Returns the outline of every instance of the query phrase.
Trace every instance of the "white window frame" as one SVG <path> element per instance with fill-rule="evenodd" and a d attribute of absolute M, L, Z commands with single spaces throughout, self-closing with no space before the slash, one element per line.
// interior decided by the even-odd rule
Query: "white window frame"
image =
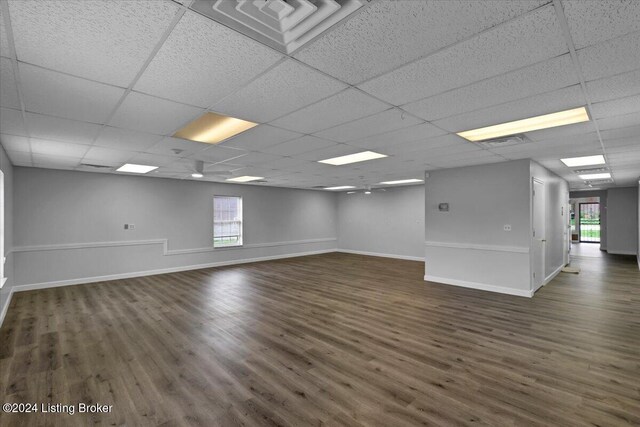
<path fill-rule="evenodd" d="M 213 240 L 212 244 L 214 249 L 235 248 L 242 247 L 244 243 L 244 226 L 243 199 L 241 196 L 231 195 L 214 195 L 212 201 L 213 213 L 212 217 L 213 223 Z M 215 217 L 215 198 L 235 198 L 239 200 L 239 220 L 234 220 L 234 222 L 239 222 L 239 236 L 238 243 L 232 244 L 216 245 L 215 224 L 216 224 Z"/>

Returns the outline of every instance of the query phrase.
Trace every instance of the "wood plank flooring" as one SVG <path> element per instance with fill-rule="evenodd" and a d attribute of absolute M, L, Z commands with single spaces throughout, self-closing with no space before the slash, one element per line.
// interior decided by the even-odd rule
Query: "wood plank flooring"
<path fill-rule="evenodd" d="M 111 413 L 69 415 L 62 413 L 0 414 L 0 426 L 84 426 L 88 425 L 169 426 L 195 425 L 210 426 L 403 426 L 430 425 L 607 426 L 640 425 L 640 277 L 634 257 L 576 258 L 573 264 L 583 268 L 580 275 L 562 274 L 530 299 L 423 282 L 423 263 L 337 253 L 116 281 L 15 293 L 0 333 L 0 401 L 75 404 L 80 402 L 113 405 Z"/>

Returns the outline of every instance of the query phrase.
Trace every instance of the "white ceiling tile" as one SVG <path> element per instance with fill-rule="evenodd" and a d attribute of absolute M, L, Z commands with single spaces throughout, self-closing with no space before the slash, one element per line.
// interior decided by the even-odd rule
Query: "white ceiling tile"
<path fill-rule="evenodd" d="M 14 166 L 28 165 L 30 166 L 32 162 L 31 155 L 29 152 L 13 151 L 8 151 L 7 149 L 6 153 Z"/>
<path fill-rule="evenodd" d="M 83 159 L 83 163 L 108 164 L 112 165 L 124 163 L 137 153 L 118 150 L 97 146 L 92 146 L 85 155 Z"/>
<path fill-rule="evenodd" d="M 345 142 L 360 139 L 377 134 L 415 125 L 422 122 L 422 121 L 395 108 L 391 109 L 347 123 L 316 133 L 315 135 L 323 138 L 339 142 Z"/>
<path fill-rule="evenodd" d="M 331 97 L 299 110 L 272 122 L 273 125 L 304 133 L 312 133 L 354 120 L 388 109 L 391 106 L 376 99 L 354 88 L 350 88 Z"/>
<path fill-rule="evenodd" d="M 199 151 L 190 156 L 191 158 L 201 160 L 212 163 L 214 163 L 226 161 L 233 162 L 242 160 L 248 153 L 247 151 L 239 149 L 216 145 L 210 145 L 210 147 L 205 149 L 206 150 Z"/>
<path fill-rule="evenodd" d="M 24 123 L 23 117 L 21 111 L 10 109 L 4 108 L 0 108 L 0 130 L 4 133 L 15 135 L 28 136 Z"/>
<path fill-rule="evenodd" d="M 585 105 L 584 97 L 579 84 L 570 87 L 523 99 L 447 118 L 434 121 L 433 124 L 453 132 L 457 132 L 536 116 L 560 111 Z"/>
<path fill-rule="evenodd" d="M 260 167 L 248 166 L 249 167 L 244 167 L 237 169 L 233 171 L 234 176 L 250 176 L 273 177 L 285 174 L 282 172 L 270 169 Z"/>
<path fill-rule="evenodd" d="M 601 119 L 597 119 L 598 126 L 601 131 L 638 125 L 640 125 L 640 113 L 638 112 L 628 114 Z"/>
<path fill-rule="evenodd" d="M 577 55 L 582 69 L 585 80 L 594 80 L 600 78 L 627 72 L 640 68 L 640 49 L 637 48 L 640 44 L 640 31 L 605 42 L 594 45 L 577 51 Z"/>
<path fill-rule="evenodd" d="M 640 30 L 640 2 L 633 0 L 616 0 L 596 1 L 574 0 L 563 0 L 564 11 L 575 47 L 578 49 L 630 33 L 634 31 Z"/>
<path fill-rule="evenodd" d="M 31 146 L 31 150 L 34 155 L 49 156 L 58 156 L 78 159 L 83 157 L 90 147 L 87 145 L 75 144 L 64 142 L 39 139 L 35 138 L 30 138 Z"/>
<path fill-rule="evenodd" d="M 37 2 L 33 1 L 11 0 L 9 4 L 17 56 L 20 60 L 55 70 L 127 88 L 171 22 L 179 7 L 169 1 L 129 1 L 111 2 L 76 0 L 65 0 Z"/>
<path fill-rule="evenodd" d="M 249 150 L 258 151 L 299 137 L 303 134 L 263 124 L 255 127 L 221 143 L 225 146 Z"/>
<path fill-rule="evenodd" d="M 261 166 L 265 163 L 283 158 L 284 157 L 271 154 L 256 152 L 249 152 L 249 153 L 239 158 L 233 158 L 224 163 L 235 164 L 242 166 L 250 165 L 251 166 Z M 201 155 L 197 156 L 201 158 Z"/>
<path fill-rule="evenodd" d="M 527 137 L 534 141 L 541 141 L 555 139 L 555 140 L 580 135 L 595 134 L 596 130 L 593 120 L 587 122 L 579 123 L 529 132 L 525 133 Z"/>
<path fill-rule="evenodd" d="M 32 113 L 26 113 L 29 128 L 29 132 L 31 137 L 49 140 L 55 140 L 70 143 L 90 145 L 98 134 L 102 127 L 101 125 L 56 117 Z"/>
<path fill-rule="evenodd" d="M 602 118 L 623 115 L 636 112 L 640 112 L 640 94 L 609 101 L 592 104 L 591 112 L 595 118 Z"/>
<path fill-rule="evenodd" d="M 115 149 L 119 149 L 127 151 L 138 151 L 142 152 L 157 143 L 162 137 L 158 135 L 117 128 L 108 126 L 102 130 L 94 145 Z"/>
<path fill-rule="evenodd" d="M 218 101 L 261 73 L 282 58 L 280 54 L 222 25 L 191 11 L 187 11 L 141 77 L 134 89 L 166 98 L 193 105 L 207 107 Z"/>
<path fill-rule="evenodd" d="M 535 8 L 544 3 L 543 1 L 491 1 L 475 2 L 450 0 L 446 1 L 418 2 L 414 1 L 383 1 L 374 3 L 329 33 L 314 42 L 295 56 L 304 62 L 350 83 L 355 84 L 385 72 L 484 30 Z"/>
<path fill-rule="evenodd" d="M 144 153 L 135 153 L 128 161 L 128 163 L 140 164 L 154 166 L 165 166 L 175 161 L 175 157 L 169 156 L 165 156 L 156 154 Z"/>
<path fill-rule="evenodd" d="M 184 157 L 195 154 L 204 150 L 210 148 L 210 144 L 170 137 L 165 137 L 154 145 L 146 149 L 145 151 L 151 153 L 165 155 L 170 155 Z"/>
<path fill-rule="evenodd" d="M 19 100 L 16 81 L 14 73 L 12 61 L 10 59 L 2 57 L 4 58 L 0 58 L 0 106 L 15 109 L 21 109 L 21 105 Z"/>
<path fill-rule="evenodd" d="M 104 123 L 124 93 L 123 89 L 67 75 L 54 72 L 26 64 L 20 62 L 19 69 L 26 111 L 39 113 L 82 121 L 97 123 Z"/>
<path fill-rule="evenodd" d="M 603 142 L 607 151 L 607 152 L 612 149 L 616 147 L 625 147 L 626 150 L 630 147 L 636 147 L 640 146 L 640 136 L 635 136 L 628 138 L 608 139 Z"/>
<path fill-rule="evenodd" d="M 260 167 L 271 169 L 290 172 L 294 169 L 298 169 L 294 172 L 296 172 L 304 170 L 304 166 L 310 162 L 308 162 L 303 160 L 290 158 L 291 157 L 283 157 L 283 158 L 263 163 Z"/>
<path fill-rule="evenodd" d="M 212 109 L 218 112 L 256 122 L 267 122 L 330 96 L 346 88 L 346 85 L 293 60 L 288 60 L 281 63 L 258 78 L 213 106 Z"/>
<path fill-rule="evenodd" d="M 393 147 L 418 140 L 424 141 L 425 139 L 444 134 L 444 131 L 429 123 L 423 123 L 409 127 L 364 138 L 358 140 L 350 141 L 349 144 L 354 146 L 372 149 L 377 149 L 386 150 L 390 147 Z"/>
<path fill-rule="evenodd" d="M 620 74 L 615 76 L 586 82 L 587 91 L 589 95 L 591 102 L 600 102 L 623 97 L 640 93 L 640 69 L 631 72 Z"/>
<path fill-rule="evenodd" d="M 299 138 L 270 147 L 265 149 L 264 152 L 274 154 L 285 156 L 291 156 L 323 148 L 331 147 L 336 145 L 335 142 L 327 140 L 310 135 L 306 135 Z"/>
<path fill-rule="evenodd" d="M 22 136 L 9 135 L 5 134 L 0 134 L 0 142 L 4 148 L 8 151 L 21 152 L 30 152 L 30 145 L 29 138 Z"/>
<path fill-rule="evenodd" d="M 437 148 L 463 144 L 470 144 L 460 137 L 454 134 L 446 134 L 439 136 L 397 144 L 392 144 L 385 148 L 385 152 L 401 157 L 407 160 L 411 159 L 414 153 L 419 151 L 432 150 Z"/>
<path fill-rule="evenodd" d="M 568 50 L 558 24 L 553 6 L 548 5 L 476 36 L 391 72 L 359 85 L 361 89 L 395 105 L 399 105 L 425 98 L 461 86 L 567 53 Z"/>
<path fill-rule="evenodd" d="M 0 8 L 0 56 L 11 57 L 10 49 L 9 48 L 9 44 L 4 21 L 4 18 L 2 14 L 2 8 Z"/>
<path fill-rule="evenodd" d="M 131 129 L 161 135 L 171 134 L 186 124 L 204 113 L 203 109 L 173 102 L 147 95 L 135 92 L 130 92 L 117 110 L 109 124 L 118 127 Z"/>
<path fill-rule="evenodd" d="M 49 154 L 44 155 L 38 154 L 33 154 L 32 157 L 33 161 L 33 165 L 36 167 L 58 169 L 72 169 L 76 167 L 80 164 L 80 157 L 73 157 L 57 156 Z"/>
<path fill-rule="evenodd" d="M 421 117 L 426 120 L 435 120 L 453 115 L 459 114 L 550 91 L 579 83 L 579 79 L 575 71 L 570 55 L 567 54 L 510 72 L 506 74 L 494 77 L 418 101 L 403 106 L 402 108 Z"/>
<path fill-rule="evenodd" d="M 613 129 L 601 130 L 600 134 L 604 141 L 611 139 L 629 138 L 634 137 L 638 138 L 640 135 L 640 125 L 635 126 L 622 127 Z"/>

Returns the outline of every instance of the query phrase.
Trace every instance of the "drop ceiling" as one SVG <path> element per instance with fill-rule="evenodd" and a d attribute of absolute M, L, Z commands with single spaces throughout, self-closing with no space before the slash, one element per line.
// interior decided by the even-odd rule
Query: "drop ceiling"
<path fill-rule="evenodd" d="M 0 0 L 0 141 L 15 166 L 112 173 L 125 162 L 160 166 L 147 176 L 190 180 L 196 160 L 205 161 L 205 181 L 223 181 L 230 176 L 265 176 L 266 185 L 307 188 L 349 185 L 362 187 L 379 182 L 421 177 L 425 170 L 492 163 L 529 157 L 567 179 L 576 190 L 587 185 L 558 159 L 603 154 L 614 179 L 608 186 L 636 185 L 640 169 L 640 2 L 618 0 L 591 2 L 581 0 L 467 1 L 361 1 L 359 8 L 300 45 L 276 46 L 199 13 L 191 0 L 117 1 L 56 0 L 42 1 Z M 588 106 L 591 122 L 526 133 L 528 143 L 486 147 L 457 137 L 456 132 L 582 106 Z M 214 146 L 170 137 L 176 131 L 208 111 L 259 123 L 256 127 Z M 322 165 L 316 161 L 367 150 L 387 154 L 387 158 L 341 166 Z M 272 14 L 282 9 L 273 1 Z"/>

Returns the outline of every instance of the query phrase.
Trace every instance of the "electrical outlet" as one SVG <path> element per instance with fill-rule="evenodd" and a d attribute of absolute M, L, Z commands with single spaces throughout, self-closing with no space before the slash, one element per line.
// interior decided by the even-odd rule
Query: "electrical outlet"
<path fill-rule="evenodd" d="M 505 232 L 510 232 L 512 229 L 511 225 L 509 224 L 505 224 L 503 228 Z"/>

